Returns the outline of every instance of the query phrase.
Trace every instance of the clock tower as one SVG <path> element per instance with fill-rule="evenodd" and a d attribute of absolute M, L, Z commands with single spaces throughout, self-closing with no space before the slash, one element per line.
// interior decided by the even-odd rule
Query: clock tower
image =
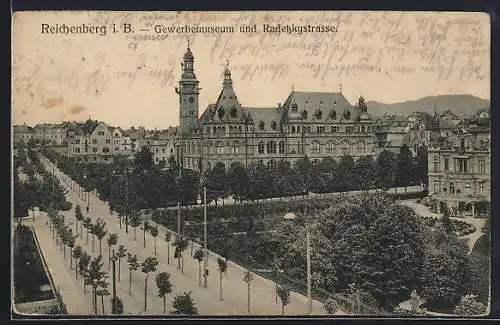
<path fill-rule="evenodd" d="M 198 121 L 198 114 L 199 110 L 198 105 L 198 97 L 200 88 L 198 86 L 199 83 L 194 72 L 194 57 L 188 45 L 187 51 L 184 55 L 182 65 L 182 73 L 178 89 L 176 86 L 176 91 L 179 95 L 180 113 L 180 130 L 181 136 L 185 136 L 193 132 L 197 125 Z"/>

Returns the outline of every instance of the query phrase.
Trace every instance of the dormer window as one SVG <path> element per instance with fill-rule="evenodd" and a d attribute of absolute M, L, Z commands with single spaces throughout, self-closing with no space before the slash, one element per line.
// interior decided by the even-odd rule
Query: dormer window
<path fill-rule="evenodd" d="M 346 109 L 344 112 L 343 116 L 345 120 L 350 120 L 351 116 L 351 115 L 350 111 Z"/>
<path fill-rule="evenodd" d="M 272 130 L 276 130 L 277 126 L 277 125 L 276 121 L 272 121 L 271 126 Z"/>
<path fill-rule="evenodd" d="M 221 106 L 218 111 L 219 120 L 220 118 L 221 120 L 224 116 L 225 112 L 223 107 Z"/>
<path fill-rule="evenodd" d="M 331 110 L 329 115 L 330 119 L 335 120 L 336 120 L 336 112 L 335 110 Z"/>
<path fill-rule="evenodd" d="M 322 117 L 322 112 L 321 110 L 317 110 L 315 114 L 316 119 L 321 119 Z"/>
<path fill-rule="evenodd" d="M 259 124 L 259 128 L 260 130 L 264 130 L 265 123 L 262 121 L 260 121 Z"/>
<path fill-rule="evenodd" d="M 303 119 L 307 119 L 308 114 L 306 110 L 303 110 L 301 113 L 301 118 Z"/>
<path fill-rule="evenodd" d="M 237 109 L 234 107 L 233 107 L 230 113 L 233 118 L 237 117 Z"/>

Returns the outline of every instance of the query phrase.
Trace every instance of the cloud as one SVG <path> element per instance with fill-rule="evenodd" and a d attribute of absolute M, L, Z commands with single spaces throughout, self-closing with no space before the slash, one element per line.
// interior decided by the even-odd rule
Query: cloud
<path fill-rule="evenodd" d="M 41 105 L 46 108 L 52 108 L 60 105 L 64 102 L 63 101 L 62 97 L 58 97 L 60 98 L 51 98 L 43 100 L 42 104 Z"/>
<path fill-rule="evenodd" d="M 86 108 L 85 107 L 80 105 L 76 105 L 69 109 L 70 113 L 73 115 L 77 115 L 82 112 L 86 110 Z"/>

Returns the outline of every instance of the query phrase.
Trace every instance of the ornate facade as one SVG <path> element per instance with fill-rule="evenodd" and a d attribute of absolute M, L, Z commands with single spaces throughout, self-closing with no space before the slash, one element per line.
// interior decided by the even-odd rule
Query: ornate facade
<path fill-rule="evenodd" d="M 179 82 L 180 87 L 175 89 L 180 99 L 180 135 L 177 149 L 180 160 L 186 168 L 202 171 L 212 168 L 220 162 L 228 169 L 234 161 L 246 166 L 259 161 L 270 166 L 282 159 L 292 163 L 307 155 L 314 163 L 326 157 L 339 158 L 347 153 L 356 159 L 368 155 L 375 155 L 374 126 L 363 97 L 359 98 L 357 105 L 351 105 L 343 95 L 341 91 L 336 93 L 318 92 L 304 92 L 292 90 L 282 105 L 274 107 L 246 107 L 239 102 L 233 83 L 229 63 L 225 68 L 221 91 L 215 103 L 208 106 L 198 120 L 197 116 L 199 87 L 194 71 L 194 57 L 189 47 L 184 57 L 182 76 Z"/>
<path fill-rule="evenodd" d="M 436 140 L 429 146 L 428 162 L 429 190 L 435 209 L 440 213 L 445 205 L 453 215 L 474 216 L 484 215 L 489 213 L 491 202 L 491 149 L 490 140 L 491 134 L 490 127 L 485 125 L 479 126 L 474 124 L 457 128 L 453 135 Z"/>

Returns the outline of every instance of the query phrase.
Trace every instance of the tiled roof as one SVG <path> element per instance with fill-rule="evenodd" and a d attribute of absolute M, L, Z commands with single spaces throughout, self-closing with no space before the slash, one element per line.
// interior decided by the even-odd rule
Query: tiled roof
<path fill-rule="evenodd" d="M 255 126 L 255 132 L 268 132 L 279 131 L 280 119 L 280 111 L 276 106 L 275 108 L 269 107 L 245 107 L 244 111 L 248 113 L 253 121 Z M 273 121 L 276 122 L 276 130 L 272 130 L 272 125 Z M 264 124 L 264 130 L 260 130 L 259 126 L 262 121 Z"/>
<path fill-rule="evenodd" d="M 16 125 L 14 126 L 13 127 L 13 132 L 16 133 L 29 133 L 33 132 L 33 130 L 30 126 L 26 125 Z"/>

